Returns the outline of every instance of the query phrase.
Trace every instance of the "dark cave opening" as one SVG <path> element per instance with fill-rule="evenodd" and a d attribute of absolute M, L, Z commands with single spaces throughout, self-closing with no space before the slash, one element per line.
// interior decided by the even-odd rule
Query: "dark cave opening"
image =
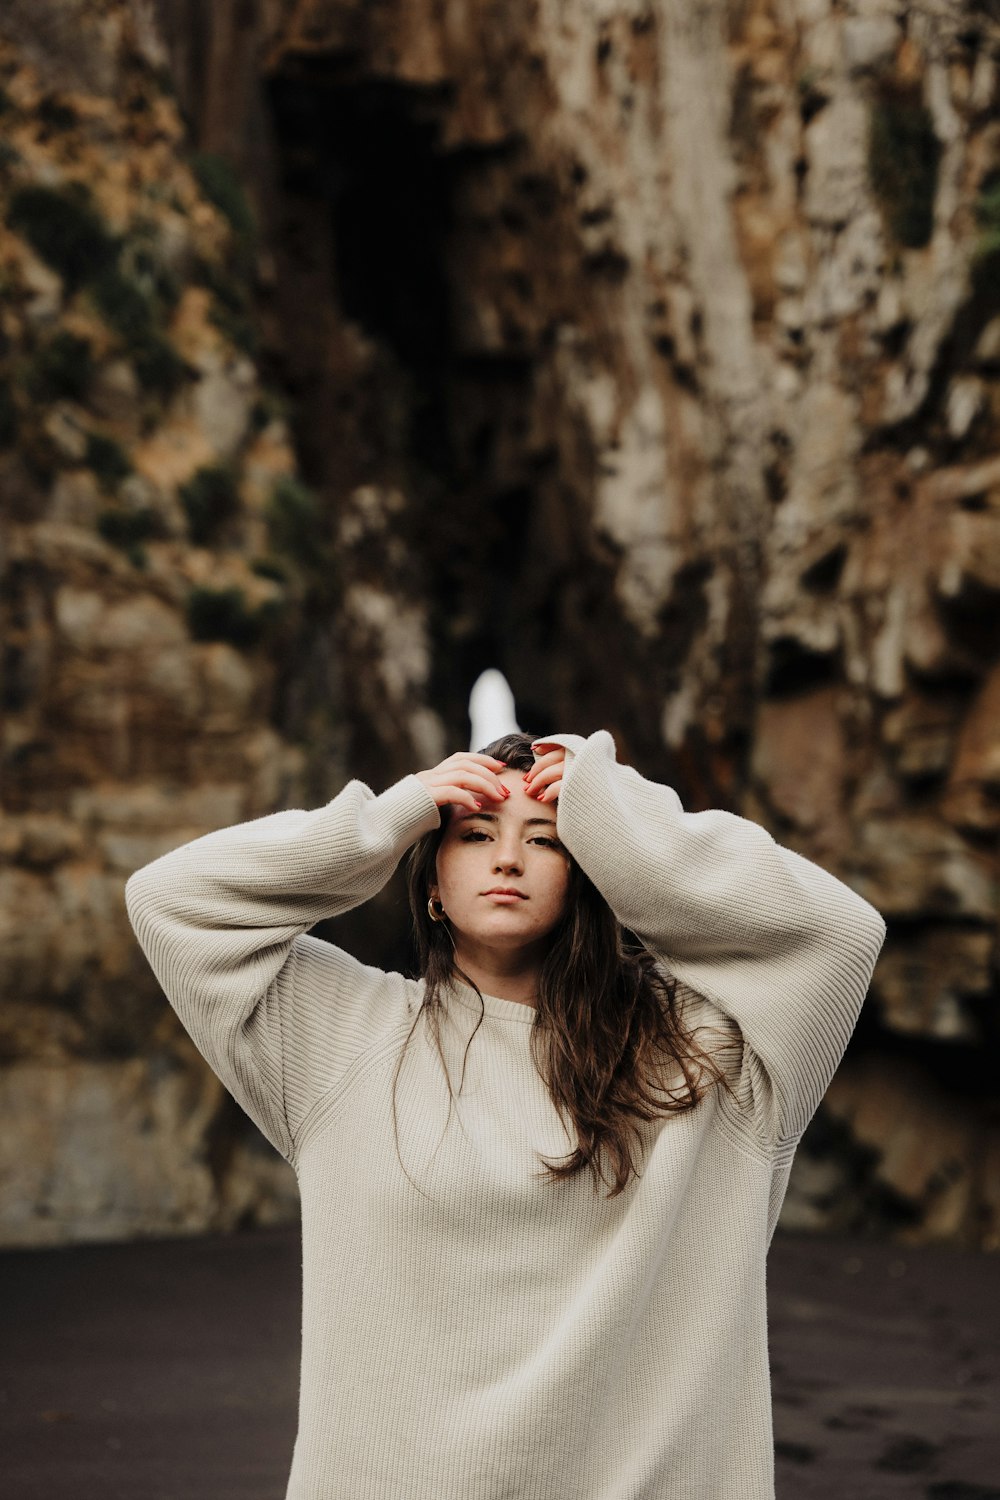
<path fill-rule="evenodd" d="M 448 412 L 447 387 L 453 344 L 446 249 L 452 226 L 456 156 L 440 149 L 440 116 L 449 88 L 422 88 L 360 74 L 348 59 L 298 60 L 296 65 L 270 79 L 268 95 L 281 193 L 286 203 L 309 204 L 305 222 L 319 224 L 323 255 L 330 257 L 320 295 L 326 296 L 338 322 L 353 323 L 379 348 L 380 409 L 373 414 L 372 426 L 391 421 L 393 429 L 367 433 L 369 462 L 386 463 L 391 449 L 410 472 L 406 486 L 444 492 L 455 464 Z M 329 456 L 323 442 L 304 434 L 303 455 L 312 450 L 314 464 L 326 471 Z M 306 263 L 314 247 L 299 243 L 296 254 Z"/>
<path fill-rule="evenodd" d="M 444 270 L 444 244 L 452 224 L 452 172 L 447 156 L 436 149 L 439 130 L 434 110 L 435 91 L 417 90 L 392 81 L 367 78 L 339 83 L 324 71 L 316 76 L 279 75 L 270 82 L 269 102 L 279 149 L 282 184 L 287 191 L 326 203 L 333 223 L 335 297 L 342 312 L 394 351 L 402 365 L 424 375 L 443 368 L 450 360 L 449 296 Z"/>
<path fill-rule="evenodd" d="M 442 149 L 440 119 L 452 91 L 448 85 L 428 89 L 358 74 L 348 60 L 303 62 L 270 80 L 269 93 L 281 189 L 288 197 L 320 205 L 330 224 L 330 297 L 338 316 L 356 323 L 387 355 L 387 380 L 399 384 L 389 403 L 398 415 L 395 452 L 408 498 L 400 529 L 429 607 L 434 660 L 430 699 L 454 734 L 468 731 L 468 692 L 484 666 L 502 662 L 508 600 L 514 591 L 531 495 L 496 467 L 497 430 L 509 419 L 511 393 L 526 387 L 531 361 L 522 355 L 471 356 L 455 347 L 450 282 L 457 203 L 462 175 L 513 149 L 510 144 Z M 309 437 L 315 463 L 326 469 L 326 450 Z M 376 465 L 389 462 L 373 438 Z"/>

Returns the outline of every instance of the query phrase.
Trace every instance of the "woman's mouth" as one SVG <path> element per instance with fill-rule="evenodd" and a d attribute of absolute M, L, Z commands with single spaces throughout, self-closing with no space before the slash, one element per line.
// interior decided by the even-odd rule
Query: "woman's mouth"
<path fill-rule="evenodd" d="M 500 904 L 514 904 L 528 898 L 522 893 L 512 888 L 494 888 L 482 894 Z"/>

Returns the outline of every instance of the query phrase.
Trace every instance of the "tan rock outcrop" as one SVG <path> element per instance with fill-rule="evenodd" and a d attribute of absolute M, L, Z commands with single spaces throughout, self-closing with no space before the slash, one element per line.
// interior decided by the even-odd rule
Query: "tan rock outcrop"
<path fill-rule="evenodd" d="M 89 379 L 18 408 L 19 441 L 0 453 L 7 530 L 5 600 L 12 706 L 5 727 L 6 879 L 39 937 L 4 938 L 44 1023 L 17 1012 L 11 1045 L 26 1068 L 57 1053 L 102 1062 L 112 1016 L 125 1005 L 135 1061 L 145 1062 L 157 1001 L 112 900 L 126 867 L 206 826 L 335 792 L 349 773 L 380 786 L 464 741 L 468 690 L 484 666 L 502 667 L 529 729 L 610 727 L 625 758 L 679 788 L 687 806 L 740 810 L 840 875 L 883 910 L 891 928 L 858 1037 L 794 1172 L 787 1221 L 997 1244 L 997 1147 L 992 1135 L 1000 934 L 1000 340 L 998 223 L 1000 30 L 973 0 L 916 8 L 891 0 L 625 5 L 545 3 L 528 10 L 296 0 L 260 4 L 46 0 L 10 8 L 2 57 L 11 158 L 3 185 L 88 183 L 105 222 L 132 246 L 122 272 L 175 292 L 156 329 L 184 370 L 168 398 L 142 384 L 169 356 L 130 351 L 84 289 L 71 292 L 16 223 L 0 231 L 0 267 L 15 296 L 1 316 L 12 360 L 56 385 L 82 381 L 80 344 L 49 345 L 58 329 L 89 346 Z M 233 1156 L 192 1218 L 286 1211 L 285 1187 Z M 248 253 L 238 208 L 189 147 L 239 168 L 261 226 L 243 301 L 232 292 Z M 341 929 L 369 961 L 399 961 L 403 940 L 391 903 Z M 293 396 L 293 430 L 256 372 L 267 366 Z M 277 526 L 272 497 L 302 466 L 319 501 L 290 488 Z M 132 472 L 116 479 L 113 454 L 93 432 L 123 448 Z M 196 640 L 207 613 L 230 637 Z M 67 903 L 60 939 L 46 909 Z"/>

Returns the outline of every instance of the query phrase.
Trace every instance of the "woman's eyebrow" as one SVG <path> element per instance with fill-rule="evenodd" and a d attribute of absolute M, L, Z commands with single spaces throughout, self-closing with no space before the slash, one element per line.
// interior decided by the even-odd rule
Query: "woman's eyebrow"
<path fill-rule="evenodd" d="M 467 821 L 475 819 L 480 819 L 497 822 L 497 814 L 483 811 L 475 811 L 470 809 L 461 811 L 458 816 L 458 821 Z M 527 827 L 536 826 L 542 826 L 556 829 L 557 825 L 555 819 L 540 817 L 534 817 L 524 820 L 523 826 Z"/>

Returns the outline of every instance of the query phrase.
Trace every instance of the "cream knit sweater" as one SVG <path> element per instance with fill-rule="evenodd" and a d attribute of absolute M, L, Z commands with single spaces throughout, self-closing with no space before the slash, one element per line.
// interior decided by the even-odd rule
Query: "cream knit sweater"
<path fill-rule="evenodd" d="M 378 796 L 355 780 L 323 808 L 280 812 L 200 837 L 136 871 L 127 884 L 128 915 L 168 998 L 208 1063 L 298 1175 L 302 1202 L 303 1292 L 299 1421 L 286 1500 L 769 1500 L 774 1491 L 764 1263 L 797 1141 L 823 1094 L 855 1024 L 886 929 L 881 914 L 834 876 L 776 843 L 760 825 L 719 809 L 687 814 L 675 792 L 618 763 L 610 734 L 547 736 L 568 749 L 557 815 L 560 837 L 618 915 L 676 975 L 689 1022 L 723 1029 L 731 1039 L 733 1098 L 714 1088 L 693 1111 L 643 1126 L 644 1173 L 614 1200 L 595 1190 L 589 1169 L 556 1186 L 540 1178 L 538 1154 L 559 1158 L 572 1144 L 530 1059 L 533 1007 L 488 995 L 459 1094 L 463 1047 L 480 1016 L 479 997 L 460 985 L 450 992 L 441 1034 L 457 1096 L 451 1108 L 439 1056 L 421 1021 L 406 1053 L 397 1092 L 399 1166 L 389 1092 L 399 1049 L 421 1002 L 422 982 L 367 966 L 306 930 L 375 894 L 417 837 L 439 825 L 439 809 L 412 774 Z"/>

